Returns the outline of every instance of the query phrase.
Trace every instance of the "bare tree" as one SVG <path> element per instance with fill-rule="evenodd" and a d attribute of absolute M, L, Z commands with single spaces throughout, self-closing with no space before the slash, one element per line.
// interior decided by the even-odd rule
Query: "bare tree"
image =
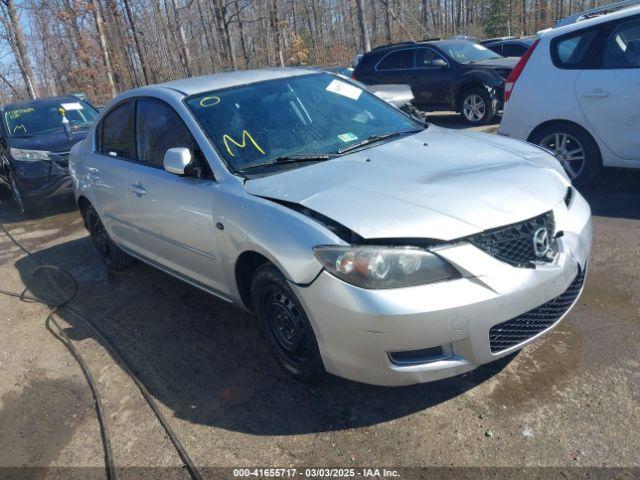
<path fill-rule="evenodd" d="M 0 0 L 0 5 L 2 8 L 2 14 L 1 21 L 6 32 L 8 41 L 13 51 L 25 85 L 28 94 L 30 98 L 36 98 L 35 84 L 30 60 L 25 42 L 24 33 L 13 0 Z"/>

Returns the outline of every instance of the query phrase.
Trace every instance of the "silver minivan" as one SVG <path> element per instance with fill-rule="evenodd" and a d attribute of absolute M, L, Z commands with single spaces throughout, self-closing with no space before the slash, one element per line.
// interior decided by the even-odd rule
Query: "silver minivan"
<path fill-rule="evenodd" d="M 137 258 L 226 301 L 252 311 L 274 358 L 297 379 L 312 383 L 328 372 L 354 380 L 381 385 L 405 385 L 457 375 L 516 351 L 557 325 L 578 299 L 584 282 L 591 243 L 591 210 L 552 155 L 528 143 L 477 133 L 459 132 L 422 124 L 343 77 L 304 68 L 232 72 L 140 88 L 123 93 L 106 106 L 86 140 L 72 148 L 70 164 L 78 205 L 99 253 L 109 270 L 125 268 Z"/>

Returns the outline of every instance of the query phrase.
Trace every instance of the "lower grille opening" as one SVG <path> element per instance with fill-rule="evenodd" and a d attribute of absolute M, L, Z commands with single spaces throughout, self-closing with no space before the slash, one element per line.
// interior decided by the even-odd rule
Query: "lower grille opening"
<path fill-rule="evenodd" d="M 452 357 L 452 350 L 450 345 L 445 346 L 440 346 L 408 351 L 394 352 L 389 353 L 389 357 L 392 362 L 393 363 L 400 366 L 406 366 L 423 364 L 445 359 Z"/>
<path fill-rule="evenodd" d="M 515 318 L 493 326 L 489 332 L 490 348 L 492 353 L 496 353 L 522 343 L 550 327 L 564 315 L 576 300 L 582 288 L 585 277 L 585 270 L 579 270 L 578 274 L 566 291 L 559 296 L 544 304 Z"/>

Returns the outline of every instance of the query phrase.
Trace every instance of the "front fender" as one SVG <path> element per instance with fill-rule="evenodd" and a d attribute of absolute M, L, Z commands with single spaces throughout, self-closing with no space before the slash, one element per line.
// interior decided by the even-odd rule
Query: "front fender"
<path fill-rule="evenodd" d="M 229 182 L 217 186 L 216 203 L 216 222 L 222 224 L 224 229 L 220 237 L 220 258 L 228 278 L 235 278 L 235 268 L 237 260 L 243 252 L 251 251 L 261 254 L 275 265 L 289 281 L 301 285 L 311 284 L 323 268 L 313 254 L 313 246 L 328 244 L 344 244 L 346 243 L 320 223 L 294 210 L 273 201 L 248 194 L 241 185 L 233 185 Z M 231 285 L 232 291 L 236 287 Z"/>

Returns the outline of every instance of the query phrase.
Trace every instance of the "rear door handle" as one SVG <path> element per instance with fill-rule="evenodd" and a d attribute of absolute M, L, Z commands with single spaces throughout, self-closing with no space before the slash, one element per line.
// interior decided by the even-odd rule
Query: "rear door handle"
<path fill-rule="evenodd" d="M 129 188 L 130 192 L 134 193 L 139 198 L 147 194 L 147 190 L 139 183 L 135 184 L 133 184 L 129 186 Z"/>
<path fill-rule="evenodd" d="M 601 89 L 594 89 L 594 90 L 586 92 L 582 92 L 584 97 L 597 98 L 609 97 L 609 92 L 607 92 Z"/>

